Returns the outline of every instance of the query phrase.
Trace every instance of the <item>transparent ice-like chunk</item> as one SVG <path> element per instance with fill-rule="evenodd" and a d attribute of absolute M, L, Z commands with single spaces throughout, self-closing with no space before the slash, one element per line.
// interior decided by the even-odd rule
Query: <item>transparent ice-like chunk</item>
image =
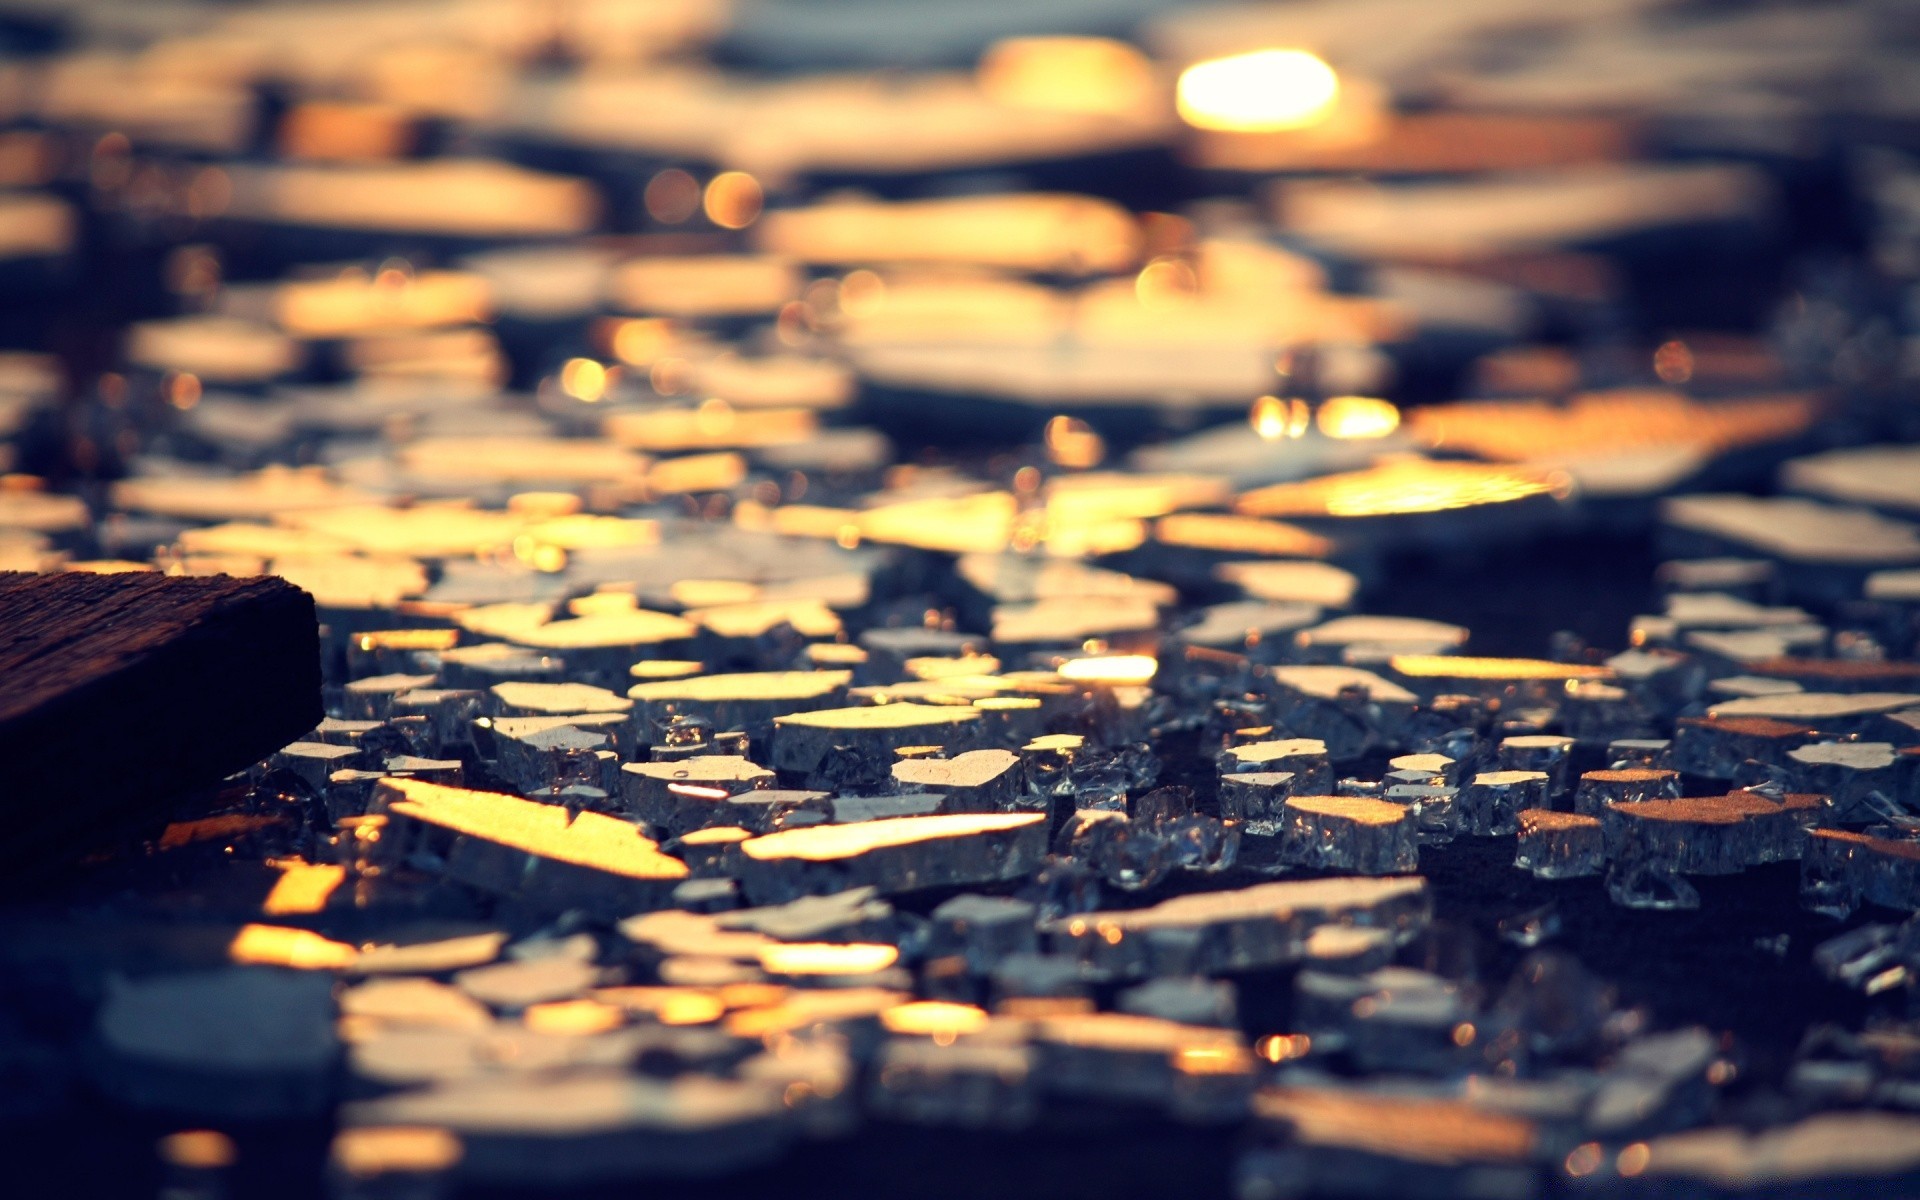
<path fill-rule="evenodd" d="M 869 1109 L 882 1118 L 916 1124 L 978 1129 L 1021 1129 L 1031 1124 L 1038 1114 L 1039 1102 L 1033 1051 L 1026 1044 L 978 1037 L 941 1038 L 888 1038 L 876 1055 L 866 1098 Z"/>
<path fill-rule="evenodd" d="M 1286 861 L 1321 869 L 1345 870 L 1368 874 L 1389 874 L 1416 869 L 1419 855 L 1418 814 L 1407 807 L 1365 797 L 1293 796 L 1284 805 L 1285 822 L 1281 838 L 1281 855 Z"/>
<path fill-rule="evenodd" d="M 1538 878 L 1557 879 L 1597 874 L 1605 868 L 1605 857 L 1601 821 L 1595 816 L 1529 808 L 1519 814 L 1515 865 L 1531 872 Z"/>
<path fill-rule="evenodd" d="M 1518 831 L 1518 815 L 1522 810 L 1548 807 L 1546 792 L 1550 778 L 1543 772 L 1528 770 L 1480 772 L 1462 789 L 1459 798 L 1461 831 L 1480 836 L 1508 835 Z"/>

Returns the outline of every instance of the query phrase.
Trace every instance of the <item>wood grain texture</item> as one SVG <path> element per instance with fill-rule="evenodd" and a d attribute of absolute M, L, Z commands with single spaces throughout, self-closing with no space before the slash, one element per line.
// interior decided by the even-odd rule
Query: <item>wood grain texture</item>
<path fill-rule="evenodd" d="M 315 725 L 322 716 L 317 626 L 312 596 L 278 578 L 172 577 L 148 573 L 109 575 L 74 573 L 43 575 L 0 572 L 0 821 L 0 861 L 24 863 L 111 837 L 187 789 L 213 783 L 259 760 Z"/>

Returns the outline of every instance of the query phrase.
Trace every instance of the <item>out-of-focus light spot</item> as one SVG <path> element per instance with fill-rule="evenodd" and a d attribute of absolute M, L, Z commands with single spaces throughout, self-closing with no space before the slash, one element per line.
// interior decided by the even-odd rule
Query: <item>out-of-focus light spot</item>
<path fill-rule="evenodd" d="M 1198 281 L 1192 266 L 1178 258 L 1162 257 L 1149 263 L 1136 275 L 1135 286 L 1136 297 L 1142 306 L 1151 309 L 1162 309 L 1192 299 L 1198 292 Z"/>
<path fill-rule="evenodd" d="M 1148 683 L 1157 672 L 1157 660 L 1148 655 L 1113 655 L 1068 660 L 1059 666 L 1058 672 L 1063 678 L 1074 681 L 1137 685 Z"/>
<path fill-rule="evenodd" d="M 762 947 L 759 953 L 760 965 L 770 973 L 782 975 L 851 975 L 875 973 L 892 966 L 898 959 L 898 947 L 879 943 L 787 943 Z"/>
<path fill-rule="evenodd" d="M 679 224 L 691 219 L 701 206 L 701 189 L 697 181 L 690 173 L 678 168 L 668 168 L 654 175 L 647 184 L 643 193 L 643 204 L 650 218 L 662 224 Z"/>
<path fill-rule="evenodd" d="M 233 194 L 232 179 L 226 171 L 216 167 L 209 167 L 196 172 L 186 191 L 186 208 L 188 216 L 197 219 L 208 219 L 224 214 L 231 202 Z"/>
<path fill-rule="evenodd" d="M 1260 1039 L 1255 1046 L 1255 1052 L 1261 1058 L 1271 1063 L 1277 1063 L 1304 1056 L 1311 1050 L 1311 1037 L 1303 1034 L 1271 1035 Z"/>
<path fill-rule="evenodd" d="M 1339 99 L 1339 79 L 1331 67 L 1316 55 L 1297 49 L 1267 49 L 1197 63 L 1180 74 L 1175 99 L 1181 118 L 1196 128 L 1230 132 L 1273 132 L 1305 128 L 1326 119 Z"/>
<path fill-rule="evenodd" d="M 1394 432 L 1400 424 L 1400 412 L 1394 404 L 1383 399 L 1350 395 L 1333 397 L 1324 402 L 1316 416 L 1317 429 L 1324 435 L 1332 438 L 1358 440 L 1384 437 Z"/>
<path fill-rule="evenodd" d="M 404 1176 L 408 1173 L 426 1174 L 447 1170 L 463 1158 L 464 1148 L 458 1137 L 444 1129 L 420 1126 L 383 1126 L 341 1130 L 330 1149 L 334 1167 L 349 1177 Z"/>
<path fill-rule="evenodd" d="M 738 171 L 727 171 L 715 176 L 706 187 L 703 210 L 713 223 L 727 229 L 741 229 L 753 223 L 760 214 L 764 204 L 764 195 L 761 185 L 752 175 Z"/>
<path fill-rule="evenodd" d="M 242 927 L 228 947 L 229 960 L 237 964 L 267 965 L 306 969 L 334 969 L 348 967 L 357 959 L 357 950 L 352 946 L 330 940 L 310 930 L 260 924 L 249 924 Z"/>
<path fill-rule="evenodd" d="M 263 912 L 271 915 L 310 914 L 322 912 L 330 898 L 344 880 L 345 868 L 338 864 L 316 864 L 294 861 L 279 864 L 283 874 L 271 889 L 263 904 Z"/>
<path fill-rule="evenodd" d="M 187 372 L 173 376 L 167 387 L 167 398 L 170 405 L 179 411 L 190 411 L 200 402 L 203 392 L 201 381 L 194 375 Z"/>
<path fill-rule="evenodd" d="M 1070 112 L 1129 112 L 1153 91 L 1153 66 L 1139 49 L 1120 41 L 1098 37 L 1038 36 L 1011 38 L 993 44 L 982 57 L 975 76 L 983 94 L 994 101 L 1007 106 Z"/>
<path fill-rule="evenodd" d="M 710 438 L 721 438 L 730 435 L 734 430 L 737 418 L 735 409 L 723 399 L 711 397 L 699 403 L 695 411 L 695 420 L 700 433 Z"/>
<path fill-rule="evenodd" d="M 1658 378 L 1668 384 L 1679 384 L 1689 382 L 1694 375 L 1695 364 L 1693 352 L 1686 342 L 1676 339 L 1665 342 L 1656 349 L 1653 358 L 1653 368 Z"/>
<path fill-rule="evenodd" d="M 871 270 L 859 269 L 850 273 L 841 281 L 837 295 L 839 310 L 847 316 L 857 319 L 875 314 L 884 306 L 886 298 L 886 285 L 881 277 Z"/>
<path fill-rule="evenodd" d="M 168 1135 L 160 1139 L 156 1148 L 162 1161 L 174 1167 L 192 1170 L 217 1170 L 232 1166 L 236 1157 L 236 1148 L 230 1137 L 215 1130 L 187 1130 Z"/>
<path fill-rule="evenodd" d="M 1045 428 L 1044 443 L 1048 458 L 1054 464 L 1072 469 L 1086 469 L 1096 466 L 1104 459 L 1106 450 L 1104 440 L 1085 421 L 1060 414 L 1049 420 Z"/>
<path fill-rule="evenodd" d="M 926 1036 L 957 1035 L 977 1032 L 987 1027 L 990 1019 L 984 1010 L 973 1005 L 935 1001 L 920 1001 L 902 1004 L 884 1011 L 881 1015 L 881 1024 L 891 1033 Z"/>
<path fill-rule="evenodd" d="M 583 358 L 574 358 L 567 361 L 560 371 L 559 380 L 561 388 L 567 395 L 587 403 L 597 403 L 605 397 L 608 384 L 608 375 L 606 367 L 595 360 Z"/>
<path fill-rule="evenodd" d="M 1616 1161 L 1617 1171 L 1624 1177 L 1636 1177 L 1645 1171 L 1651 1160 L 1651 1150 L 1645 1142 L 1636 1142 L 1625 1147 L 1620 1151 Z"/>
<path fill-rule="evenodd" d="M 649 370 L 649 384 L 656 394 L 663 396 L 682 395 L 690 386 L 690 369 L 686 360 L 677 356 L 661 357 L 652 364 Z"/>
<path fill-rule="evenodd" d="M 624 1023 L 624 1015 L 618 1008 L 589 998 L 535 1004 L 527 1008 L 524 1014 L 524 1021 L 528 1029 L 539 1033 L 563 1036 L 587 1036 L 615 1029 Z"/>
<path fill-rule="evenodd" d="M 1216 1045 L 1184 1047 L 1177 1051 L 1174 1060 L 1176 1069 L 1185 1075 L 1211 1076 L 1244 1074 L 1252 1067 L 1251 1058 L 1242 1046 L 1227 1043 Z"/>
<path fill-rule="evenodd" d="M 1598 1143 L 1589 1142 L 1576 1146 L 1566 1157 L 1564 1164 L 1567 1175 L 1578 1178 L 1593 1174 L 1602 1163 L 1602 1150 Z"/>
<path fill-rule="evenodd" d="M 1264 440 L 1275 441 L 1284 438 L 1298 438 L 1304 435 L 1311 421 L 1311 411 L 1305 401 L 1299 399 L 1285 400 L 1269 395 L 1258 397 L 1250 409 L 1249 422 L 1255 433 Z"/>

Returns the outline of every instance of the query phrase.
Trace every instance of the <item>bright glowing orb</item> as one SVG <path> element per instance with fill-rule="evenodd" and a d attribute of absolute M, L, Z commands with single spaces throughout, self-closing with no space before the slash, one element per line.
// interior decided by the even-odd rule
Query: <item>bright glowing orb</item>
<path fill-rule="evenodd" d="M 1332 67 L 1315 55 L 1299 49 L 1267 49 L 1197 63 L 1182 73 L 1177 84 L 1176 101 L 1180 117 L 1195 128 L 1229 132 L 1272 132 L 1301 129 L 1325 120 L 1337 104 L 1341 85 Z"/>

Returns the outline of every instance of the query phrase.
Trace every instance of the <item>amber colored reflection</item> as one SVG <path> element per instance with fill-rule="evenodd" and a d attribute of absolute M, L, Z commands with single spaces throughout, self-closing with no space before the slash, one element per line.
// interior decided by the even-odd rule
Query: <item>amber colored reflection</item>
<path fill-rule="evenodd" d="M 1037 36 L 1005 39 L 989 47 L 978 65 L 975 77 L 983 94 L 1006 106 L 1066 112 L 1131 112 L 1149 98 L 1155 84 L 1153 67 L 1142 51 L 1121 41 L 1098 37 Z"/>
<path fill-rule="evenodd" d="M 973 1005 L 936 1001 L 918 1001 L 897 1006 L 880 1014 L 883 1028 L 893 1033 L 939 1037 L 974 1033 L 986 1028 L 991 1021 L 986 1011 Z"/>
<path fill-rule="evenodd" d="M 1146 655 L 1109 655 L 1067 660 L 1058 667 L 1058 674 L 1064 678 L 1078 682 L 1093 682 L 1111 684 L 1146 684 L 1157 674 L 1158 660 Z"/>
<path fill-rule="evenodd" d="M 1390 665 L 1395 672 L 1411 678 L 1460 678 L 1502 681 L 1565 680 L 1611 680 L 1615 674 L 1610 668 L 1593 665 L 1561 663 L 1546 660 L 1435 655 L 1396 655 L 1391 658 Z"/>
<path fill-rule="evenodd" d="M 727 229 L 743 229 L 758 219 L 764 205 L 764 192 L 758 181 L 746 172 L 728 171 L 715 176 L 706 188 L 703 206 L 706 214 L 715 224 Z"/>
<path fill-rule="evenodd" d="M 1239 132 L 1270 132 L 1304 128 L 1325 120 L 1333 111 L 1341 93 L 1339 79 L 1331 67 L 1317 56 L 1300 49 L 1267 49 L 1196 63 L 1180 75 L 1175 99 L 1182 120 L 1199 129 Z"/>
<path fill-rule="evenodd" d="M 1564 494 L 1569 485 L 1559 473 L 1470 463 L 1413 460 L 1386 464 L 1371 469 L 1262 488 L 1241 496 L 1236 506 L 1241 512 L 1260 516 L 1349 518 L 1427 513 L 1514 502 L 1532 497 Z"/>
<path fill-rule="evenodd" d="M 1397 430 L 1401 421 L 1399 409 L 1389 401 L 1372 397 L 1350 395 L 1328 398 L 1315 413 L 1315 421 L 1320 432 L 1327 437 L 1346 440 L 1359 440 L 1385 437 Z"/>
<path fill-rule="evenodd" d="M 876 943 L 786 943 L 769 945 L 760 949 L 758 956 L 762 968 L 774 975 L 819 975 L 836 976 L 874 973 L 893 966 L 899 957 L 898 947 Z"/>
<path fill-rule="evenodd" d="M 1665 445 L 1696 446 L 1711 453 L 1791 437 L 1807 429 L 1820 411 L 1819 400 L 1808 394 L 1780 394 L 1703 402 L 1665 389 L 1643 388 L 1588 392 L 1563 403 L 1521 401 L 1462 403 L 1421 408 L 1407 418 L 1413 436 L 1428 445 L 1502 461 L 1523 461 L 1607 453 Z M 1679 355 L 1664 348 L 1670 373 L 1681 369 Z"/>
<path fill-rule="evenodd" d="M 228 946 L 228 958 L 236 964 L 266 965 L 305 969 L 337 969 L 351 966 L 358 956 L 356 947 L 327 939 L 309 930 L 261 924 L 248 924 L 243 927 Z"/>
<path fill-rule="evenodd" d="M 523 1015 L 524 1023 L 533 1032 L 563 1036 L 588 1036 L 609 1031 L 624 1024 L 624 1016 L 619 1008 L 590 999 L 577 999 L 536 1004 L 528 1007 Z"/>

